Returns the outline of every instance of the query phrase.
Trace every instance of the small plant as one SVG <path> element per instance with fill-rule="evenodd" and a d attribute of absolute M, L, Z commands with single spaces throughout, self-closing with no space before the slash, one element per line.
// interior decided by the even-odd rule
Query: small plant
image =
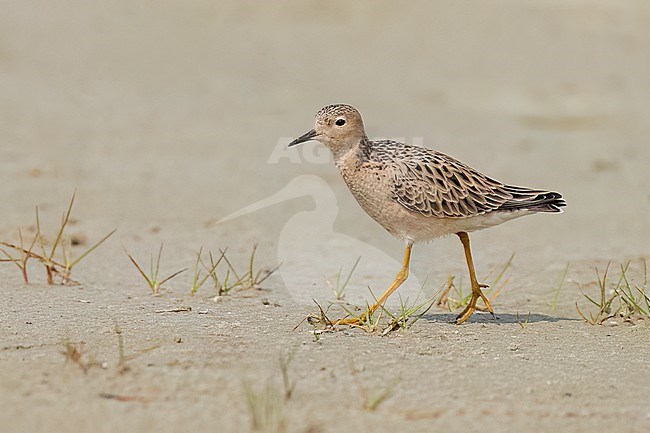
<path fill-rule="evenodd" d="M 123 332 L 119 326 L 117 322 L 114 323 L 114 331 L 116 335 L 117 339 L 118 353 L 117 372 L 121 374 L 125 373 L 131 369 L 127 364 L 127 362 L 136 358 L 146 353 L 156 349 L 160 347 L 159 344 L 149 347 L 142 349 L 136 353 L 129 355 L 125 355 L 125 349 Z"/>
<path fill-rule="evenodd" d="M 366 301 L 365 310 L 359 317 L 358 315 L 359 320 L 358 324 L 354 325 L 354 326 L 359 328 L 368 333 L 374 333 L 379 329 L 381 322 L 383 316 L 384 310 L 382 309 L 371 311 L 370 306 Z"/>
<path fill-rule="evenodd" d="M 325 310 L 315 299 L 314 301 L 318 308 L 318 313 L 310 313 L 293 328 L 294 332 L 302 323 L 306 322 L 315 328 L 314 333 L 315 342 L 319 340 L 320 336 L 323 332 L 333 331 L 336 325 L 351 318 L 359 319 L 354 324 L 348 323 L 352 326 L 365 330 L 367 332 L 373 332 L 377 329 L 381 315 L 381 310 L 377 318 L 370 310 L 370 306 L 367 302 L 364 310 L 350 304 L 345 305 L 338 303 L 330 303 Z M 328 315 L 330 308 L 335 305 L 342 309 L 345 313 L 343 318 L 331 320 Z"/>
<path fill-rule="evenodd" d="M 389 382 L 382 381 L 382 386 L 376 388 L 372 390 L 370 390 L 359 380 L 353 367 L 351 367 L 352 371 L 352 376 L 354 379 L 363 402 L 363 408 L 368 411 L 374 412 L 379 406 L 393 395 L 396 387 L 400 381 L 399 378 L 394 378 Z"/>
<path fill-rule="evenodd" d="M 647 288 L 647 264 L 645 258 L 643 262 L 643 284 L 639 286 L 634 284 L 628 276 L 630 261 L 620 266 L 620 275 L 612 288 L 608 290 L 608 278 L 611 262 L 608 263 L 602 276 L 596 267 L 597 282 L 599 289 L 599 294 L 598 298 L 587 295 L 581 287 L 580 292 L 596 309 L 592 311 L 583 312 L 576 300 L 576 309 L 581 318 L 586 322 L 592 325 L 602 324 L 613 317 L 621 317 L 624 321 L 631 322 L 638 318 L 650 318 L 650 298 L 646 292 Z"/>
<path fill-rule="evenodd" d="M 621 307 L 618 313 L 626 321 L 633 321 L 635 316 L 642 316 L 645 318 L 650 318 L 650 298 L 646 291 L 648 282 L 647 275 L 647 262 L 643 259 L 643 283 L 640 287 L 631 283 L 626 273 L 631 262 L 627 262 L 625 265 L 621 265 L 621 276 L 622 280 L 620 286 L 617 290 L 620 296 Z"/>
<path fill-rule="evenodd" d="M 556 290 L 555 290 L 553 298 L 550 303 L 551 310 L 555 310 L 559 296 L 560 292 L 562 289 L 567 277 L 570 265 L 570 262 L 567 262 L 567 264 Z"/>
<path fill-rule="evenodd" d="M 252 431 L 257 432 L 280 433 L 286 431 L 286 404 L 292 397 L 295 385 L 289 378 L 289 366 L 293 357 L 293 351 L 287 351 L 279 356 L 278 363 L 282 379 L 282 391 L 272 376 L 268 378 L 261 389 L 257 389 L 248 381 L 242 382 L 251 420 L 251 425 Z"/>
<path fill-rule="evenodd" d="M 71 362 L 78 365 L 85 374 L 88 370 L 93 363 L 87 360 L 86 352 L 85 347 L 85 342 L 81 341 L 82 342 L 75 343 L 68 341 L 65 344 L 65 350 L 62 352 L 66 359 L 66 362 Z"/>
<path fill-rule="evenodd" d="M 276 272 L 280 265 L 279 265 L 272 269 L 262 268 L 256 271 L 254 263 L 257 249 L 258 245 L 254 243 L 252 250 L 249 260 L 248 272 L 244 275 L 243 279 L 247 281 L 244 288 L 260 289 L 262 283 L 274 273 Z M 226 259 L 231 270 L 234 272 L 234 269 L 228 260 Z"/>
<path fill-rule="evenodd" d="M 261 289 L 261 284 L 277 270 L 277 266 L 274 270 L 263 269 L 265 268 L 259 269 L 256 273 L 254 263 L 255 257 L 258 245 L 254 244 L 249 260 L 248 274 L 248 283 L 247 288 Z"/>
<path fill-rule="evenodd" d="M 42 252 L 41 261 L 46 270 L 48 284 L 53 284 L 53 276 L 58 273 L 57 266 L 63 268 L 63 265 L 58 265 L 54 260 L 55 253 L 61 241 L 64 231 L 70 220 L 70 217 L 76 193 L 72 197 L 67 210 L 63 216 L 62 221 L 54 241 L 51 246 L 49 254 L 46 251 L 45 244 L 42 237 L 39 237 Z M 38 209 L 36 215 L 37 230 L 40 234 L 40 218 L 39 220 Z"/>
<path fill-rule="evenodd" d="M 122 331 L 117 322 L 115 322 L 114 331 L 117 337 L 118 349 L 118 362 L 117 364 L 119 373 L 124 373 L 129 369 L 126 364 L 127 360 L 125 355 L 124 346 L 124 340 Z"/>
<path fill-rule="evenodd" d="M 227 248 L 223 250 L 220 249 L 221 256 L 219 260 L 215 262 L 211 253 L 209 255 L 210 261 L 210 265 L 213 266 L 223 258 L 227 266 L 225 273 L 221 279 L 215 271 L 209 274 L 212 279 L 216 292 L 216 298 L 226 295 L 236 287 L 243 288 L 247 286 L 243 283 L 248 276 L 239 277 L 239 275 L 226 255 Z"/>
<path fill-rule="evenodd" d="M 364 408 L 369 411 L 374 411 L 385 401 L 390 398 L 393 394 L 398 381 L 394 381 L 372 392 L 367 392 L 366 395 Z"/>
<path fill-rule="evenodd" d="M 299 322 L 293 329 L 294 332 L 302 323 L 306 322 L 316 328 L 320 325 L 325 329 L 318 329 L 314 330 L 314 341 L 318 342 L 320 338 L 320 334 L 325 330 L 330 330 L 333 326 L 332 322 L 327 315 L 327 313 L 332 304 L 331 303 L 325 311 L 322 307 L 316 300 L 313 300 L 319 310 L 319 314 L 310 313 Z"/>
<path fill-rule="evenodd" d="M 289 366 L 293 358 L 294 353 L 292 351 L 288 351 L 283 355 L 281 354 L 279 358 L 279 365 L 282 377 L 283 386 L 284 392 L 284 397 L 287 401 L 291 399 L 296 384 L 292 382 L 289 377 Z"/>
<path fill-rule="evenodd" d="M 327 283 L 334 295 L 336 300 L 343 300 L 345 296 L 345 291 L 352 276 L 361 258 L 362 257 L 358 257 L 344 281 L 345 282 L 341 283 L 341 279 L 343 268 L 341 265 L 336 277 L 336 283 L 334 287 L 328 280 Z"/>
<path fill-rule="evenodd" d="M 607 280 L 608 272 L 611 264 L 611 260 L 607 265 L 603 274 L 602 279 L 597 268 L 596 269 L 597 280 L 600 291 L 600 295 L 597 301 L 581 290 L 584 297 L 597 307 L 596 312 L 588 312 L 588 317 L 582 313 L 576 300 L 576 309 L 579 315 L 587 322 L 593 325 L 597 324 L 601 324 L 606 320 L 614 316 L 616 314 L 612 310 L 612 305 L 617 296 L 617 292 L 614 291 L 610 294 L 607 293 Z"/>
<path fill-rule="evenodd" d="M 72 243 L 70 239 L 68 239 L 62 244 L 63 266 L 59 272 L 61 275 L 63 285 L 73 281 L 70 278 L 72 270 L 77 264 L 98 247 L 111 236 L 115 233 L 117 229 L 114 229 L 89 248 L 75 259 L 71 258 Z"/>
<path fill-rule="evenodd" d="M 215 273 L 216 268 L 225 256 L 225 252 L 221 254 L 221 255 L 215 263 L 211 252 L 209 252 L 210 265 L 206 266 L 202 258 L 203 252 L 203 247 L 201 247 L 197 253 L 197 258 L 193 270 L 193 275 L 190 293 L 192 296 L 201 288 L 208 278 L 212 278 L 215 282 L 215 286 L 217 287 L 218 279 Z M 208 272 L 204 275 L 201 275 L 201 271 L 200 267 L 205 269 Z"/>
<path fill-rule="evenodd" d="M 471 298 L 471 289 L 466 295 L 464 290 L 461 277 L 459 284 L 454 283 L 455 278 L 452 274 L 448 279 L 446 287 L 442 292 L 436 304 L 441 307 L 447 307 L 450 312 L 465 307 Z M 490 288 L 482 291 L 489 297 L 490 302 L 494 301 L 508 282 L 509 278 L 504 278 L 506 272 L 512 264 L 515 255 L 514 252 L 503 265 L 493 267 L 483 279 L 488 280 L 494 275 L 493 279 L 489 283 Z M 481 307 L 477 306 L 476 309 L 480 311 L 487 311 L 485 307 Z M 449 296 L 450 292 L 454 294 L 454 298 Z"/>
<path fill-rule="evenodd" d="M 251 418 L 251 428 L 254 432 L 277 433 L 281 433 L 286 431 L 285 401 L 279 388 L 271 381 L 267 381 L 263 388 L 260 390 L 255 389 L 249 382 L 245 381 L 243 385 L 250 416 Z"/>
<path fill-rule="evenodd" d="M 194 266 L 194 274 L 191 289 L 191 295 L 195 294 L 198 290 L 208 279 L 212 280 L 216 293 L 216 297 L 227 295 L 232 290 L 236 288 L 241 289 L 260 289 L 263 282 L 279 269 L 279 265 L 272 269 L 263 268 L 256 270 L 255 263 L 255 257 L 257 249 L 257 245 L 255 243 L 248 261 L 248 268 L 246 272 L 242 274 L 236 270 L 231 261 L 227 255 L 227 248 L 223 250 L 219 249 L 220 256 L 215 260 L 211 252 L 208 253 L 209 264 L 203 258 L 203 249 L 201 248 L 197 254 L 197 259 Z M 201 275 L 201 267 L 208 274 Z M 220 271 L 219 268 L 220 263 L 225 269 Z"/>
<path fill-rule="evenodd" d="M 516 313 L 516 321 L 517 323 L 521 328 L 523 330 L 525 329 L 529 322 L 531 313 L 529 312 L 525 320 L 523 321 L 521 321 L 518 311 Z"/>
<path fill-rule="evenodd" d="M 385 329 L 383 330 L 382 335 L 386 335 L 391 332 L 398 329 L 407 329 L 412 326 L 436 304 L 437 293 L 422 302 L 418 303 L 423 292 L 427 280 L 425 280 L 414 302 L 409 305 L 409 300 L 403 301 L 401 295 L 399 296 L 400 306 L 399 311 L 392 313 L 382 305 L 382 309 L 386 312 L 390 319 Z"/>
<path fill-rule="evenodd" d="M 183 272 L 187 271 L 187 268 L 177 271 L 164 278 L 159 280 L 159 274 L 160 264 L 163 248 L 162 242 L 156 259 L 154 263 L 154 259 L 153 255 L 151 256 L 150 267 L 150 271 L 148 276 L 134 258 L 125 250 L 128 257 L 140 274 L 145 280 L 150 288 L 153 295 L 159 295 L 162 289 L 162 285 Z"/>
<path fill-rule="evenodd" d="M 38 207 L 36 209 L 36 233 L 27 248 L 20 228 L 19 235 L 20 244 L 16 245 L 2 241 L 0 245 L 17 252 L 20 257 L 13 257 L 4 249 L 0 250 L 7 257 L 7 261 L 12 262 L 20 268 L 24 283 L 29 283 L 27 268 L 28 260 L 34 259 L 40 262 L 46 270 L 47 284 L 55 284 L 55 277 L 59 277 L 62 285 L 75 283 L 71 278 L 73 268 L 81 261 L 114 234 L 117 229 L 113 230 L 89 248 L 75 259 L 71 258 L 72 243 L 71 239 L 65 237 L 65 231 L 70 221 L 76 194 L 73 194 L 53 242 L 51 245 L 47 245 L 41 231 Z M 41 253 L 35 253 L 34 248 L 37 242 L 40 247 Z M 61 252 L 57 254 L 59 247 Z"/>
<path fill-rule="evenodd" d="M 25 244 L 21 228 L 18 230 L 20 243 L 18 247 L 5 242 L 0 242 L 3 245 L 16 251 L 20 254 L 20 258 L 15 258 L 8 253 L 5 249 L 0 249 L 7 259 L 1 261 L 8 261 L 14 263 L 20 270 L 25 284 L 29 283 L 28 273 L 27 272 L 27 266 L 29 259 L 39 257 L 33 253 L 33 249 L 40 236 L 40 232 L 37 232 L 27 248 L 25 248 Z M 38 214 L 38 208 L 37 210 L 37 216 Z"/>
<path fill-rule="evenodd" d="M 381 322 L 382 316 L 384 312 L 383 308 L 379 308 L 378 310 L 371 311 L 370 304 L 366 301 L 364 309 L 359 309 L 358 307 L 352 306 L 356 311 L 353 311 L 349 308 L 350 304 L 346 305 L 342 304 L 340 305 L 346 313 L 346 316 L 340 320 L 351 318 L 357 319 L 357 322 L 351 325 L 368 333 L 372 333 L 378 330 Z M 377 299 L 369 285 L 368 288 L 369 291 L 376 304 Z M 334 324 L 338 323 L 335 319 Z M 362 310 L 361 314 L 357 313 Z"/>
<path fill-rule="evenodd" d="M 261 389 L 257 389 L 248 381 L 243 381 L 243 386 L 251 421 L 251 429 L 253 432 L 276 433 L 282 433 L 286 431 L 286 399 L 276 383 L 269 378 Z"/>

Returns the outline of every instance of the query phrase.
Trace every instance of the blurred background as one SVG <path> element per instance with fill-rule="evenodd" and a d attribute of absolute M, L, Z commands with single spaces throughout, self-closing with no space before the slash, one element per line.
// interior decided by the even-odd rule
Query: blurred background
<path fill-rule="evenodd" d="M 650 158 L 650 3 L 642 0 L 532 0 L 373 2 L 325 1 L 248 2 L 244 1 L 2 1 L 0 7 L 0 228 L 5 233 L 32 219 L 34 205 L 57 216 L 76 187 L 78 194 L 77 213 L 97 235 L 117 226 L 123 239 L 157 225 L 161 238 L 185 240 L 193 248 L 207 236 L 219 245 L 258 240 L 271 255 L 286 220 L 299 211 L 314 209 L 319 193 L 299 197 L 216 227 L 212 222 L 279 191 L 299 175 L 312 174 L 323 178 L 335 194 L 339 209 L 333 229 L 375 246 L 399 260 L 402 247 L 361 212 L 332 164 L 308 161 L 320 148 L 283 149 L 290 140 L 312 128 L 314 113 L 324 105 L 343 102 L 356 106 L 363 115 L 369 137 L 403 138 L 448 153 L 496 178 L 509 183 L 560 191 L 570 204 L 564 215 L 526 218 L 473 237 L 479 263 L 501 261 L 517 250 L 519 263 L 562 269 L 567 261 L 631 257 L 648 253 L 650 199 L 648 165 Z M 443 240 L 414 258 L 416 268 L 446 261 L 463 270 L 462 251 L 455 240 Z"/>

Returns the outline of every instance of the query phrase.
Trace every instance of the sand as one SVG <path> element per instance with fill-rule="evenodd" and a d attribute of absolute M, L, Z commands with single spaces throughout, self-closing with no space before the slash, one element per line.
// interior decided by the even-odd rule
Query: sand
<path fill-rule="evenodd" d="M 203 1 L 177 2 L 1 2 L 0 28 L 0 239 L 15 242 L 19 226 L 29 234 L 38 205 L 43 231 L 50 239 L 74 190 L 77 196 L 69 232 L 91 245 L 115 227 L 119 231 L 73 270 L 78 286 L 48 286 L 37 262 L 29 265 L 30 285 L 24 285 L 17 267 L 0 262 L 0 432 L 245 432 L 253 429 L 245 389 L 260 397 L 268 383 L 284 419 L 277 431 L 531 432 L 646 431 L 650 430 L 649 321 L 614 319 L 599 327 L 584 323 L 574 305 L 590 309 L 580 290 L 597 295 L 596 275 L 612 260 L 611 282 L 615 282 L 620 264 L 630 260 L 630 277 L 642 284 L 642 260 L 650 255 L 649 131 L 650 109 L 649 6 L 643 1 L 500 1 L 482 2 L 277 2 L 266 4 Z M 366 286 L 380 292 L 396 274 L 403 246 L 362 213 L 322 148 L 314 144 L 289 151 L 283 146 L 312 127 L 313 115 L 323 105 L 344 101 L 361 109 L 369 136 L 406 139 L 448 153 L 502 181 L 560 191 L 569 203 L 565 214 L 530 216 L 471 236 L 479 276 L 515 255 L 505 287 L 494 303 L 497 319 L 478 313 L 462 326 L 451 325 L 454 313 L 434 307 L 410 329 L 383 335 L 347 328 L 315 335 L 309 324 L 293 327 L 316 308 L 312 298 L 326 306 L 334 297 L 328 283 L 362 257 L 346 291 L 346 300 L 359 305 L 371 299 Z M 234 266 L 244 270 L 253 244 L 259 243 L 258 267 L 281 268 L 258 289 L 235 291 L 217 301 L 209 284 L 190 297 L 191 270 L 170 281 L 160 296 L 153 296 L 124 253 L 124 247 L 145 265 L 163 242 L 162 274 L 193 266 L 196 252 L 227 248 Z M 456 238 L 414 247 L 412 280 L 399 293 L 412 301 L 424 280 L 426 296 L 443 286 L 449 275 L 466 276 L 462 250 Z M 68 344 L 82 343 L 86 371 L 63 354 Z M 289 356 L 287 373 L 294 390 L 285 402 L 279 358 Z M 554 297 L 568 263 L 570 268 L 555 303 Z M 392 298 L 387 308 L 397 310 L 399 298 Z M 385 392 L 388 397 L 373 407 L 375 398 Z"/>

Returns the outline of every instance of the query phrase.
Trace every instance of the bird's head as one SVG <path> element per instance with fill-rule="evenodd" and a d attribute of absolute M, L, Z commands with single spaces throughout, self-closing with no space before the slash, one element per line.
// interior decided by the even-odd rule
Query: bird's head
<path fill-rule="evenodd" d="M 353 106 L 342 104 L 338 104 L 326 106 L 317 112 L 315 119 L 315 128 L 291 142 L 288 146 L 292 147 L 307 141 L 316 140 L 322 143 L 332 151 L 335 157 L 343 154 L 358 144 L 362 139 L 366 138 L 363 122 L 360 114 Z"/>

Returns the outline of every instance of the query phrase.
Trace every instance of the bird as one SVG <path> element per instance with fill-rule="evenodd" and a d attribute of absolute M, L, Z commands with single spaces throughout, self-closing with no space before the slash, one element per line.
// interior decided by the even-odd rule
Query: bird
<path fill-rule="evenodd" d="M 366 134 L 361 114 L 353 106 L 345 104 L 326 105 L 315 114 L 315 127 L 289 143 L 287 147 L 293 147 L 305 142 L 315 140 L 326 146 L 332 153 L 334 162 L 347 186 L 363 210 L 382 227 L 405 244 L 402 266 L 391 284 L 365 313 L 358 317 L 346 317 L 333 321 L 333 325 L 357 325 L 379 308 L 408 278 L 412 247 L 418 243 L 428 242 L 444 236 L 456 235 L 462 244 L 468 269 L 472 293 L 468 304 L 455 319 L 455 323 L 460 325 L 470 318 L 477 308 L 477 300 L 482 299 L 486 309 L 495 317 L 493 308 L 481 289 L 488 287 L 477 280 L 468 233 L 498 225 L 510 220 L 535 213 L 561 213 L 567 204 L 560 193 L 506 184 L 494 179 L 450 156 L 426 147 L 390 140 L 370 140 Z"/>

